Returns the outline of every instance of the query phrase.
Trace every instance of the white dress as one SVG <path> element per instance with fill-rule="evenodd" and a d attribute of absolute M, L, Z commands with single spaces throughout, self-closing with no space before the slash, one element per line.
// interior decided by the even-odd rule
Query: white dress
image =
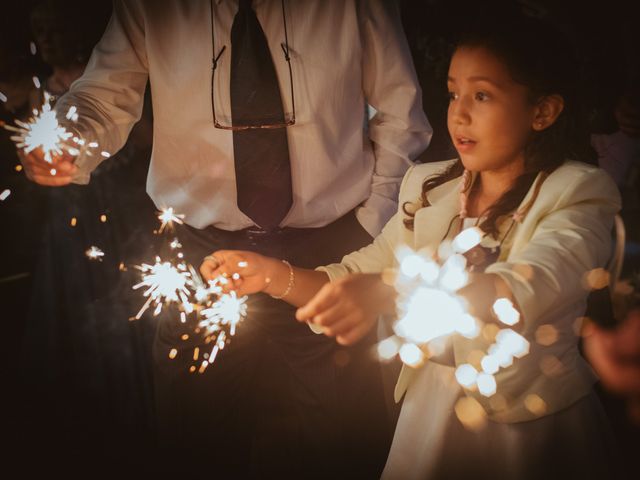
<path fill-rule="evenodd" d="M 465 395 L 455 378 L 455 367 L 428 361 L 415 375 L 406 393 L 382 479 L 386 480 L 451 479 L 528 479 L 571 478 L 592 479 L 617 478 L 621 476 L 615 469 L 617 464 L 611 432 L 599 401 L 593 392 L 562 411 L 531 421 L 515 423 L 500 423 L 487 421 L 484 427 L 476 431 L 467 430 L 458 419 L 454 410 L 456 402 Z M 478 223 L 476 218 L 464 218 L 463 228 L 468 228 Z"/>
<path fill-rule="evenodd" d="M 605 479 L 621 478 L 618 459 L 614 447 L 613 437 L 603 410 L 594 392 L 561 411 L 532 421 L 513 423 L 500 423 L 488 421 L 483 429 L 475 432 L 464 428 L 454 413 L 454 404 L 463 394 L 455 381 L 453 367 L 428 362 L 414 378 L 406 394 L 385 468 L 381 476 L 385 480 L 438 479 L 552 479 L 556 478 Z"/>

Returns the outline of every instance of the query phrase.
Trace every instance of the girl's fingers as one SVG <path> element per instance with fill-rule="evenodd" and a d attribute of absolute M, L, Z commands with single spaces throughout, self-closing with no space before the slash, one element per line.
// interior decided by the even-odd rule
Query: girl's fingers
<path fill-rule="evenodd" d="M 324 330 L 325 335 L 330 336 L 338 336 L 343 335 L 350 331 L 357 326 L 360 322 L 361 316 L 357 314 L 353 313 L 354 314 L 344 315 L 328 326 Z"/>
<path fill-rule="evenodd" d="M 219 264 L 219 260 L 212 254 L 205 257 L 203 262 L 200 267 L 200 272 L 203 277 L 207 280 L 212 280 L 214 271 L 218 268 Z"/>
<path fill-rule="evenodd" d="M 342 321 L 348 316 L 348 312 L 342 307 L 339 303 L 338 305 L 333 305 L 328 308 L 324 310 L 320 311 L 309 320 L 315 324 L 325 328 L 329 327 L 333 327 L 336 323 L 340 323 Z"/>
<path fill-rule="evenodd" d="M 371 327 L 370 323 L 364 322 L 360 322 L 353 328 L 349 330 L 345 333 L 341 334 L 336 337 L 336 341 L 341 345 L 351 345 L 355 343 L 367 334 Z"/>
<path fill-rule="evenodd" d="M 305 305 L 296 311 L 296 319 L 302 322 L 311 321 L 313 324 L 313 319 L 315 316 L 328 309 L 336 302 L 335 294 L 331 284 L 330 283 L 324 285 L 312 299 Z"/>

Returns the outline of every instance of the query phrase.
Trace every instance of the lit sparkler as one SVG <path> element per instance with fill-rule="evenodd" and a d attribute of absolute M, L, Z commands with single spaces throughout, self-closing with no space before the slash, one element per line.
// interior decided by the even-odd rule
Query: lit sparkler
<path fill-rule="evenodd" d="M 203 309 L 200 313 L 204 319 L 199 324 L 200 327 L 205 329 L 207 335 L 212 335 L 224 328 L 228 328 L 230 336 L 235 335 L 236 327 L 247 314 L 246 296 L 237 297 L 235 290 L 230 293 L 221 295 L 210 307 Z"/>
<path fill-rule="evenodd" d="M 173 226 L 174 222 L 178 224 L 183 224 L 184 215 L 179 214 L 175 214 L 173 208 L 169 207 L 161 210 L 158 215 L 158 219 L 162 222 L 159 230 L 159 234 L 163 232 L 166 227 L 169 230 L 173 229 L 174 225 Z"/>
<path fill-rule="evenodd" d="M 238 297 L 235 291 L 225 293 L 225 287 L 229 285 L 230 280 L 223 276 L 205 282 L 192 265 L 188 265 L 183 259 L 184 255 L 179 251 L 182 246 L 176 237 L 169 243 L 172 250 L 178 250 L 176 254 L 177 262 L 163 261 L 157 256 L 153 265 L 145 264 L 135 267 L 142 271 L 142 281 L 134 286 L 133 290 L 146 287 L 144 294 L 147 300 L 134 318 L 139 319 L 148 308 L 154 306 L 154 315 L 158 315 L 165 304 L 176 303 L 180 311 L 180 322 L 187 323 L 187 315 L 194 313 L 198 316 L 199 321 L 196 333 L 203 331 L 203 342 L 213 345 L 210 351 L 204 354 L 198 370 L 201 373 L 214 362 L 215 358 L 235 334 L 237 326 L 247 315 L 246 296 Z M 165 219 L 175 221 L 173 211 L 168 208 Z M 193 357 L 194 362 L 200 359 L 200 349 L 195 347 Z M 189 371 L 197 371 L 194 364 Z"/>
<path fill-rule="evenodd" d="M 51 108 L 50 102 L 51 98 L 49 94 L 45 92 L 45 101 L 40 111 L 34 109 L 32 117 L 26 122 L 19 120 L 15 121 L 17 127 L 7 125 L 3 126 L 8 130 L 17 134 L 10 138 L 27 154 L 40 147 L 44 153 L 44 159 L 49 163 L 53 163 L 53 155 L 61 155 L 65 147 L 65 143 L 74 135 L 59 124 L 55 113 Z"/>
<path fill-rule="evenodd" d="M 4 128 L 14 133 L 11 139 L 16 143 L 17 147 L 21 149 L 27 154 L 38 148 L 42 149 L 45 161 L 53 165 L 53 157 L 61 155 L 65 151 L 74 156 L 84 153 L 92 156 L 91 149 L 98 147 L 97 143 L 93 142 L 86 145 L 84 140 L 76 136 L 59 123 L 56 112 L 51 107 L 52 96 L 45 90 L 44 95 L 44 102 L 40 110 L 34 109 L 28 121 L 15 120 L 15 126 L 4 124 Z M 66 114 L 66 118 L 74 122 L 78 120 L 77 107 L 71 106 Z M 50 172 L 55 176 L 55 168 Z M 37 77 L 34 77 L 34 83 L 37 83 Z"/>
<path fill-rule="evenodd" d="M 89 259 L 94 260 L 99 260 L 101 261 L 104 256 L 104 252 L 99 248 L 95 246 L 91 246 L 90 248 L 86 250 L 85 254 Z"/>
<path fill-rule="evenodd" d="M 420 366 L 428 356 L 425 349 L 434 354 L 449 335 L 458 334 L 468 338 L 476 338 L 480 332 L 479 321 L 468 313 L 467 302 L 455 292 L 468 283 L 467 262 L 464 254 L 478 245 L 484 234 L 476 227 L 462 231 L 452 242 L 447 242 L 438 248 L 438 256 L 443 263 L 438 262 L 430 255 L 401 248 L 396 253 L 399 263 L 399 270 L 395 280 L 395 287 L 398 292 L 397 310 L 399 319 L 394 326 L 395 335 L 380 342 L 378 346 L 378 355 L 384 359 L 390 359 L 398 355 L 405 364 L 414 367 Z M 478 365 L 464 364 L 456 369 L 456 378 L 459 384 L 468 389 L 477 389 L 483 396 L 492 396 L 497 390 L 495 375 L 500 369 L 509 367 L 516 358 L 520 358 L 528 353 L 529 345 L 528 341 L 510 328 L 500 329 L 496 327 L 497 332 L 495 343 L 490 346 Z M 514 326 L 520 319 L 520 315 L 509 299 L 501 298 L 494 302 L 493 311 L 500 322 L 507 326 Z"/>
<path fill-rule="evenodd" d="M 147 288 L 143 295 L 149 298 L 134 318 L 139 319 L 142 315 L 151 305 L 155 305 L 154 315 L 158 315 L 161 312 L 163 305 L 174 302 L 180 304 L 187 313 L 193 312 L 193 307 L 189 300 L 190 292 L 187 286 L 191 277 L 191 273 L 185 263 L 181 262 L 175 265 L 168 261 L 163 261 L 157 256 L 154 265 L 145 264 L 136 267 L 142 271 L 142 281 L 133 287 L 134 290 L 145 287 Z"/>

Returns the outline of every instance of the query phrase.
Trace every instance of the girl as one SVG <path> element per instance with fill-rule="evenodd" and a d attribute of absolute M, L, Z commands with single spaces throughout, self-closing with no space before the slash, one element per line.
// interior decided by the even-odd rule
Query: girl
<path fill-rule="evenodd" d="M 448 129 L 460 159 L 411 167 L 401 186 L 399 210 L 372 244 L 343 258 L 342 262 L 310 271 L 249 252 L 219 251 L 206 258 L 200 269 L 206 278 L 239 273 L 241 277 L 232 284 L 240 295 L 261 291 L 300 307 L 296 318 L 343 344 L 353 344 L 373 327 L 379 315 L 395 313 L 395 291 L 383 281 L 381 271 L 397 265 L 393 250 L 402 245 L 435 250 L 443 240 L 450 239 L 468 225 L 478 225 L 499 248 L 490 265 L 475 265 L 470 284 L 457 293 L 466 297 L 475 315 L 491 323 L 490 306 L 497 297 L 509 297 L 521 313 L 520 332 L 530 343 L 530 353 L 496 375 L 498 393 L 488 398 L 456 386 L 453 373 L 458 364 L 469 363 L 491 343 L 482 335 L 475 339 L 453 337 L 451 361 L 429 362 L 419 368 L 404 367 L 396 386 L 396 402 L 405 396 L 384 478 L 547 478 L 562 475 L 598 479 L 608 475 L 607 427 L 592 388 L 595 378 L 579 353 L 576 320 L 584 315 L 587 292 L 583 280 L 588 271 L 604 266 L 609 256 L 613 218 L 620 206 L 616 187 L 603 171 L 575 161 L 579 143 L 573 77 L 575 70 L 554 31 L 527 17 L 483 17 L 459 40 L 450 64 Z"/>

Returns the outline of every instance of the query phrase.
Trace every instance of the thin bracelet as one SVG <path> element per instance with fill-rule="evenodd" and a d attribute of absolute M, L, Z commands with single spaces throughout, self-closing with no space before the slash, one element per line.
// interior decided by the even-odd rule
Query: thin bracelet
<path fill-rule="evenodd" d="M 270 295 L 272 298 L 277 299 L 282 299 L 288 295 L 294 287 L 295 279 L 293 267 L 291 265 L 287 260 L 280 260 L 288 267 L 289 271 L 289 280 L 286 289 L 283 294 L 278 296 L 276 295 Z"/>

